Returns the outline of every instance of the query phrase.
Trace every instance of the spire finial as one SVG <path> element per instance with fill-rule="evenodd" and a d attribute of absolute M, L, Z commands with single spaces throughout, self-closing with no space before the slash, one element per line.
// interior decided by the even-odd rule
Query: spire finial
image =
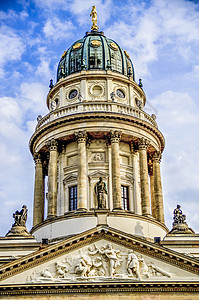
<path fill-rule="evenodd" d="M 97 25 L 97 12 L 95 4 L 93 7 L 92 5 L 92 10 L 90 16 L 92 16 L 92 20 L 93 24 L 91 28 L 91 30 L 97 30 L 98 32 L 99 27 Z"/>

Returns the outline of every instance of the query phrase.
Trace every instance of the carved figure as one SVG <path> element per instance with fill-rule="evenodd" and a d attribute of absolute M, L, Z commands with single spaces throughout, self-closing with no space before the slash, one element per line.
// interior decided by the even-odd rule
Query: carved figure
<path fill-rule="evenodd" d="M 91 268 L 92 264 L 91 261 L 90 257 L 89 257 L 85 255 L 83 255 L 80 259 L 78 265 L 75 266 L 75 273 L 80 273 L 81 275 L 81 277 L 87 277 L 91 275 L 89 275 Z"/>
<path fill-rule="evenodd" d="M 109 273 L 111 277 L 113 277 L 118 266 L 119 268 L 120 264 L 120 260 L 121 256 L 118 254 L 120 254 L 120 250 L 116 250 L 109 244 L 105 247 L 107 248 L 102 247 L 99 251 L 102 255 L 103 253 L 109 261 Z"/>
<path fill-rule="evenodd" d="M 90 16 L 92 16 L 92 20 L 93 24 L 91 28 L 91 30 L 98 30 L 99 28 L 97 25 L 97 12 L 95 4 L 93 7 L 92 5 L 92 10 Z"/>
<path fill-rule="evenodd" d="M 105 209 L 106 207 L 106 196 L 105 196 L 107 193 L 106 185 L 103 181 L 102 177 L 100 177 L 99 180 L 95 186 L 95 193 L 97 194 L 98 208 L 99 209 Z"/>
<path fill-rule="evenodd" d="M 67 272 L 68 274 L 68 269 L 67 265 L 62 263 L 63 262 L 56 262 L 55 265 L 56 270 L 56 274 L 57 274 L 59 278 L 66 278 Z"/>
<path fill-rule="evenodd" d="M 179 205 L 177 205 L 177 207 L 174 211 L 174 215 L 173 219 L 174 219 L 173 225 L 181 224 L 185 223 L 186 216 L 182 214 L 181 206 Z"/>
<path fill-rule="evenodd" d="M 13 212 L 13 217 L 15 220 L 15 224 L 14 222 L 13 226 L 24 226 L 25 228 L 25 224 L 27 219 L 27 210 L 28 212 L 26 205 L 24 205 L 23 204 L 22 209 L 19 213 L 18 209 L 14 214 Z"/>
<path fill-rule="evenodd" d="M 139 269 L 139 262 L 138 258 L 133 251 L 134 250 L 130 250 L 128 255 L 127 262 L 127 270 L 130 276 L 133 276 L 134 273 L 139 280 L 141 279 Z"/>
<path fill-rule="evenodd" d="M 139 259 L 140 273 L 141 275 L 146 277 L 148 278 L 150 277 L 149 270 L 149 269 L 143 258 L 141 258 Z"/>
<path fill-rule="evenodd" d="M 53 277 L 49 270 L 47 269 L 46 269 L 42 271 L 40 275 L 42 277 L 46 279 L 53 279 Z"/>

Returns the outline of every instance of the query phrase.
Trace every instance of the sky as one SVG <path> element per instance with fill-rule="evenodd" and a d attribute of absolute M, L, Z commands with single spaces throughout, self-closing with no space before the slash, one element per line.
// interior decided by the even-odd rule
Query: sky
<path fill-rule="evenodd" d="M 199 211 L 198 207 L 199 193 L 199 48 L 199 1 L 177 0 L 115 0 L 47 0 L 0 0 L 0 154 L 0 235 L 5 236 L 13 223 L 13 212 L 20 210 L 23 204 L 27 204 L 28 210 L 27 229 L 31 230 L 32 224 L 33 196 L 34 186 L 34 163 L 28 148 L 29 140 L 35 129 L 37 115 L 47 115 L 46 98 L 49 88 L 49 81 L 52 77 L 55 83 L 57 66 L 63 52 L 69 48 L 73 42 L 83 37 L 92 25 L 90 15 L 92 5 L 96 5 L 98 13 L 98 25 L 107 37 L 117 41 L 123 49 L 129 53 L 135 68 L 135 78 L 137 82 L 142 78 L 144 90 L 146 94 L 147 102 L 145 109 L 149 114 L 156 113 L 159 128 L 164 135 L 166 142 L 165 149 L 162 156 L 161 168 L 166 224 L 171 230 L 174 207 L 180 204 L 188 224 L 195 232 L 199 232 Z"/>

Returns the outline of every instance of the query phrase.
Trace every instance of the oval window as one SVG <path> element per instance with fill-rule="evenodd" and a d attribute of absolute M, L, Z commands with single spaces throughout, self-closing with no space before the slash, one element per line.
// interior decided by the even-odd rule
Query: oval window
<path fill-rule="evenodd" d="M 98 85 L 95 85 L 92 89 L 92 91 L 93 95 L 98 96 L 102 93 L 102 87 Z"/>
<path fill-rule="evenodd" d="M 120 98 L 125 98 L 125 94 L 121 89 L 117 89 L 116 91 L 116 95 Z"/>
<path fill-rule="evenodd" d="M 69 99 L 72 99 L 76 97 L 78 93 L 79 92 L 75 89 L 73 90 L 71 90 L 69 94 Z"/>

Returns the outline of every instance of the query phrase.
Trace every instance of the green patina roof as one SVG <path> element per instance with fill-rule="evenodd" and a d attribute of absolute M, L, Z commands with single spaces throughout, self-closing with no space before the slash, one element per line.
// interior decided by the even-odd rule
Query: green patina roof
<path fill-rule="evenodd" d="M 109 70 L 120 73 L 124 75 L 134 77 L 134 71 L 132 63 L 127 53 L 114 41 L 110 39 L 106 38 L 102 32 L 92 31 L 87 33 L 85 37 L 77 41 L 65 52 L 60 61 L 58 66 L 57 77 L 57 81 L 63 77 L 65 77 L 73 73 L 79 72 L 82 70 Z"/>

